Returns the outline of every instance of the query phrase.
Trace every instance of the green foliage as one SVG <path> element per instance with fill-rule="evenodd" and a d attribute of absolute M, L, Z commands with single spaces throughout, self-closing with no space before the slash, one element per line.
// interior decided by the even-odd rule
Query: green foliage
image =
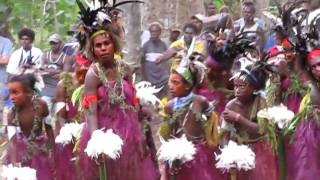
<path fill-rule="evenodd" d="M 219 10 L 223 5 L 224 7 L 224 5 L 229 7 L 231 13 L 235 19 L 239 18 L 240 16 L 240 5 L 239 1 L 235 0 L 212 0 L 212 1 L 216 6 Z"/>
<path fill-rule="evenodd" d="M 33 29 L 36 33 L 36 38 L 34 44 L 42 49 L 48 48 L 48 42 L 46 41 L 49 36 L 54 33 L 58 33 L 64 37 L 66 37 L 67 33 L 71 25 L 75 23 L 77 19 L 78 8 L 74 0 L 0 0 L 0 20 L 6 18 L 6 22 L 9 26 L 9 31 L 15 39 L 15 43 L 17 43 L 17 33 L 21 28 L 26 27 Z M 6 16 L 7 11 L 8 9 L 10 13 L 7 19 Z"/>

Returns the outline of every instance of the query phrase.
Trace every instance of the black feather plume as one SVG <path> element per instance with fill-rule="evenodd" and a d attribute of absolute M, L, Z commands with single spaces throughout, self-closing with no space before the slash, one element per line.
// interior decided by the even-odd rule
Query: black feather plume
<path fill-rule="evenodd" d="M 130 3 L 145 3 L 143 1 L 135 0 L 128 0 L 117 3 L 116 4 L 116 0 L 113 1 L 114 5 L 113 3 L 112 7 L 115 8 L 122 5 Z"/>

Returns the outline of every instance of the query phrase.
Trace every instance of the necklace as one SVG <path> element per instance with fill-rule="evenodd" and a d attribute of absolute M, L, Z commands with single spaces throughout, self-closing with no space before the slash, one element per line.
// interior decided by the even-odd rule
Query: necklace
<path fill-rule="evenodd" d="M 20 163 L 24 164 L 25 163 L 29 162 L 33 155 L 37 152 L 45 152 L 45 153 L 49 152 L 50 146 L 51 145 L 47 142 L 41 145 L 40 146 L 38 142 L 37 144 L 37 138 L 39 134 L 37 132 L 41 128 L 41 124 L 42 122 L 40 118 L 37 113 L 38 109 L 39 111 L 40 106 L 37 102 L 36 104 L 34 97 L 32 100 L 32 102 L 33 110 L 36 112 L 33 123 L 31 131 L 29 136 L 24 139 L 23 137 L 23 140 L 26 145 L 26 149 L 23 157 L 22 158 Z M 13 109 L 14 115 L 13 123 L 21 128 L 21 125 L 19 120 L 18 109 L 16 108 Z"/>
<path fill-rule="evenodd" d="M 128 105 L 125 101 L 125 96 L 124 92 L 122 68 L 121 67 L 117 62 L 116 67 L 117 69 L 116 74 L 116 78 L 113 88 L 109 80 L 107 79 L 106 74 L 111 71 L 111 69 L 107 69 L 103 66 L 98 63 L 95 64 L 95 65 L 98 71 L 98 76 L 104 87 L 106 88 L 107 92 L 108 100 L 110 104 L 119 104 L 122 109 L 130 109 L 135 111 L 136 110 L 133 105 Z M 119 92 L 120 90 L 120 94 Z"/>
<path fill-rule="evenodd" d="M 58 63 L 60 59 L 63 55 L 62 51 L 61 53 L 60 53 L 58 58 L 54 61 L 53 62 L 52 55 L 52 51 L 49 51 L 49 62 L 54 63 Z"/>
<path fill-rule="evenodd" d="M 41 129 L 39 125 L 41 121 L 38 115 L 36 114 L 35 115 L 32 128 L 30 134 L 27 139 L 30 141 L 36 138 L 37 134 L 36 135 L 37 130 Z M 14 116 L 13 123 L 18 126 L 22 129 L 21 126 L 19 119 L 18 109 L 16 108 L 14 108 L 13 111 L 14 112 Z M 34 99 L 32 99 L 32 103 L 33 109 L 36 113 L 37 112 L 40 107 L 39 104 L 36 104 Z"/>

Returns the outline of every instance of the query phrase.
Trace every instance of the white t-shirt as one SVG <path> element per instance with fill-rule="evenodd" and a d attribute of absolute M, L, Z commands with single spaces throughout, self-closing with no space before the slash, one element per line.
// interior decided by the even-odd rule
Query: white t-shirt
<path fill-rule="evenodd" d="M 25 51 L 21 46 L 21 48 L 13 52 L 9 60 L 7 67 L 7 72 L 11 74 L 17 74 L 20 66 L 26 64 L 29 57 L 30 59 L 31 57 L 31 62 L 35 64 L 38 68 L 41 64 L 41 58 L 43 53 L 39 48 L 33 47 L 29 51 Z"/>

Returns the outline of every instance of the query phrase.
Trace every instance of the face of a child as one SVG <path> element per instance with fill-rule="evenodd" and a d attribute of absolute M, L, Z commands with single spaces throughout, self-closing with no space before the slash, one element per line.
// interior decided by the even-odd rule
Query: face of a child
<path fill-rule="evenodd" d="M 311 70 L 312 75 L 316 80 L 320 80 L 320 56 L 316 56 L 312 58 L 313 59 L 308 60 L 308 64 Z"/>
<path fill-rule="evenodd" d="M 284 48 L 285 53 L 284 53 L 286 61 L 293 62 L 295 58 L 295 55 L 294 50 L 292 46 L 293 45 L 287 44 L 285 45 L 283 45 L 283 50 Z"/>
<path fill-rule="evenodd" d="M 79 84 L 83 84 L 85 79 L 86 74 L 89 68 L 87 67 L 89 66 L 81 65 L 77 65 L 75 69 L 75 75 L 79 83 Z"/>
<path fill-rule="evenodd" d="M 208 68 L 207 75 L 210 79 L 213 79 L 221 77 L 222 69 L 217 62 L 212 61 L 208 60 L 206 60 L 205 63 L 206 67 Z"/>
<path fill-rule="evenodd" d="M 170 75 L 169 82 L 169 91 L 172 95 L 174 97 L 183 97 L 187 95 L 189 91 L 190 88 L 189 87 L 183 80 L 181 76 L 175 73 L 173 73 Z"/>
<path fill-rule="evenodd" d="M 23 105 L 27 103 L 30 99 L 31 97 L 31 93 L 27 91 L 25 87 L 19 82 L 10 82 L 8 83 L 9 93 L 10 99 L 11 99 L 14 105 L 18 107 Z"/>
<path fill-rule="evenodd" d="M 255 90 L 243 77 L 239 77 L 241 78 L 236 78 L 234 81 L 234 92 L 236 97 L 240 100 L 245 100 L 251 97 L 252 97 L 253 94 Z"/>

